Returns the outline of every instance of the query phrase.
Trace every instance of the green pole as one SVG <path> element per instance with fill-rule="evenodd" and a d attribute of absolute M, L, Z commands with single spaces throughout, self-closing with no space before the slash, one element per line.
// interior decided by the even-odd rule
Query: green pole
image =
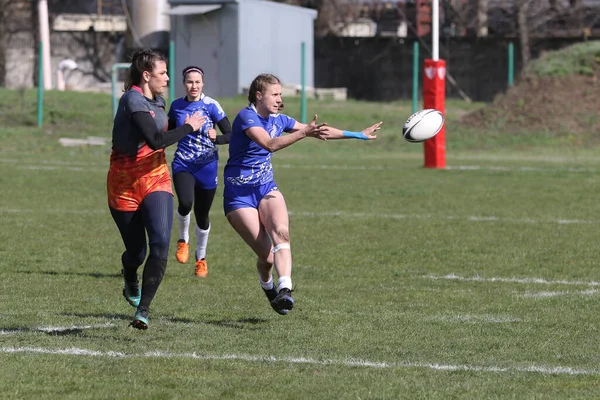
<path fill-rule="evenodd" d="M 37 116 L 37 121 L 38 127 L 42 127 L 43 121 L 44 83 L 43 58 L 43 42 L 40 41 L 39 45 L 38 64 L 38 93 Z"/>
<path fill-rule="evenodd" d="M 173 78 L 175 75 L 175 44 L 173 40 L 170 40 L 169 45 L 169 73 Z M 175 80 L 171 79 L 169 82 L 169 103 L 175 100 Z"/>
<path fill-rule="evenodd" d="M 306 92 L 305 77 L 306 73 L 305 68 L 305 42 L 302 42 L 301 45 L 301 122 L 306 124 Z"/>
<path fill-rule="evenodd" d="M 513 86 L 514 78 L 514 46 L 513 42 L 509 42 L 508 49 L 508 85 L 509 87 Z"/>
<path fill-rule="evenodd" d="M 413 82 L 412 105 L 412 112 L 413 114 L 417 112 L 418 104 L 418 97 L 419 75 L 419 44 L 417 40 L 413 44 Z"/>

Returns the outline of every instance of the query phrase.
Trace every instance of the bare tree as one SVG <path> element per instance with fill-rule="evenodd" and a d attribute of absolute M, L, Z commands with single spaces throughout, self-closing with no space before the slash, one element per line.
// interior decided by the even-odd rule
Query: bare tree
<path fill-rule="evenodd" d="M 318 12 L 317 19 L 315 23 L 315 34 L 318 36 L 324 36 L 330 34 L 335 34 L 339 32 L 340 28 L 340 24 L 347 24 L 354 21 L 359 17 L 361 0 L 272 0 L 276 2 L 316 9 Z"/>
<path fill-rule="evenodd" d="M 528 15 L 529 7 L 532 1 L 533 0 L 519 0 L 516 6 L 517 8 L 517 19 L 518 27 L 519 39 L 521 50 L 521 58 L 524 65 L 528 64 L 531 58 L 530 43 L 530 38 L 529 34 L 530 26 L 528 20 Z"/>

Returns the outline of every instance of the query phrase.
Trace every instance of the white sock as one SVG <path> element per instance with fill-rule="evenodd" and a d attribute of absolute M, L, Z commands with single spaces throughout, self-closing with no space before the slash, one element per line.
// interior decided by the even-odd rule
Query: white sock
<path fill-rule="evenodd" d="M 292 281 L 291 276 L 280 276 L 278 280 L 278 289 L 280 290 L 284 288 L 286 288 L 290 290 L 292 290 Z"/>
<path fill-rule="evenodd" d="M 262 281 L 259 274 L 259 280 L 260 284 L 263 289 L 268 290 L 272 289 L 274 286 L 273 279 L 272 275 L 270 276 L 268 281 L 266 282 Z"/>
<path fill-rule="evenodd" d="M 191 218 L 189 214 L 185 216 L 180 215 L 178 211 L 177 212 L 177 217 L 179 224 L 179 240 L 183 240 L 187 243 L 189 243 L 189 230 L 190 222 Z"/>
<path fill-rule="evenodd" d="M 199 260 L 206 258 L 206 251 L 209 233 L 210 231 L 210 223 L 208 229 L 204 230 L 200 229 L 196 224 L 196 238 L 197 242 L 196 259 Z"/>

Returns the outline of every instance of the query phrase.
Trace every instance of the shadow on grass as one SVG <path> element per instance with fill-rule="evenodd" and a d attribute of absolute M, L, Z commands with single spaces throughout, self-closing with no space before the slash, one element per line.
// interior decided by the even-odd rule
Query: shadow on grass
<path fill-rule="evenodd" d="M 260 330 L 264 328 L 261 326 L 270 320 L 258 318 L 223 319 L 219 320 L 197 320 L 186 318 L 182 318 L 162 315 L 157 317 L 158 320 L 167 321 L 172 323 L 195 324 L 203 324 L 216 326 L 226 328 L 230 328 L 244 330 Z M 113 320 L 119 320 L 130 321 L 133 314 L 129 314 L 97 313 L 64 313 L 61 315 L 82 318 L 97 318 Z"/>
<path fill-rule="evenodd" d="M 121 278 L 122 280 L 122 275 L 119 273 L 109 273 L 87 272 L 71 272 L 49 271 L 18 271 L 18 273 L 29 274 L 36 274 L 58 276 L 63 276 L 67 275 L 74 276 L 85 276 L 94 278 L 98 279 L 105 278 Z"/>
<path fill-rule="evenodd" d="M 47 335 L 54 336 L 60 336 L 77 335 L 83 333 L 84 329 L 82 328 L 75 327 L 71 328 L 50 329 L 38 328 L 12 328 L 8 329 L 0 328 L 0 333 L 3 335 L 9 335 L 27 333 L 43 333 Z"/>
<path fill-rule="evenodd" d="M 99 318 L 113 320 L 131 320 L 133 314 L 133 310 L 131 314 L 125 314 L 103 313 L 62 313 L 62 315 L 67 316 L 82 318 Z"/>
<path fill-rule="evenodd" d="M 230 320 L 226 319 L 210 321 L 200 321 L 200 323 L 222 327 L 229 328 L 248 330 L 261 330 L 263 329 L 262 325 L 269 321 L 267 319 L 253 318 L 242 318 L 235 320 Z"/>

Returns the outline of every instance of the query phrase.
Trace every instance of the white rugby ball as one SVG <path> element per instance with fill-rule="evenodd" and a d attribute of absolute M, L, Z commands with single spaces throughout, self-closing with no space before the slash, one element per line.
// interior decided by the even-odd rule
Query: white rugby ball
<path fill-rule="evenodd" d="M 405 123 L 403 129 L 403 136 L 405 140 L 414 143 L 422 142 L 432 138 L 440 131 L 444 123 L 444 117 L 442 113 L 435 109 L 425 109 L 417 112 L 410 116 Z"/>

